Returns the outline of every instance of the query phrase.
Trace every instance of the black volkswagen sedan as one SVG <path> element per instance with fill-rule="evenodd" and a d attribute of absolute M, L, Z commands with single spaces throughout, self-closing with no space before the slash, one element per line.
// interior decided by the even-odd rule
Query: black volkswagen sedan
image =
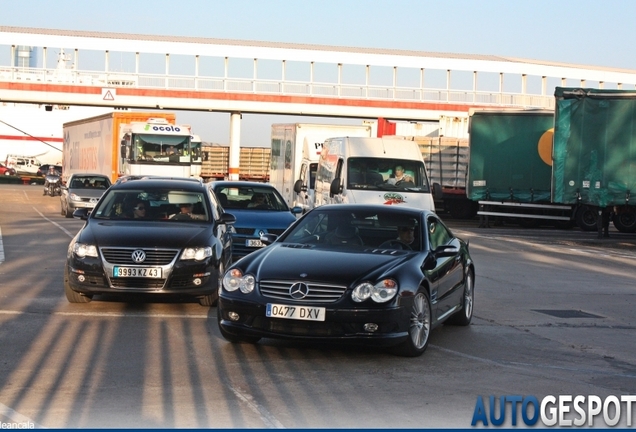
<path fill-rule="evenodd" d="M 386 347 L 396 354 L 406 356 L 419 356 L 427 349 L 431 329 L 443 323 L 449 323 L 465 326 L 470 324 L 473 312 L 475 271 L 467 243 L 454 235 L 435 213 L 423 210 L 377 205 L 323 205 L 307 213 L 280 236 L 266 234 L 260 237 L 268 246 L 251 254 L 232 265 L 224 275 L 217 313 L 220 332 L 228 341 L 256 343 L 262 337 L 301 340 L 353 342 Z"/>
<path fill-rule="evenodd" d="M 213 306 L 216 302 L 224 270 L 231 262 L 231 225 L 235 220 L 234 216 L 224 213 L 214 194 L 198 180 L 166 178 L 140 178 L 116 184 L 109 188 L 94 209 L 76 209 L 72 216 L 84 218 L 87 222 L 69 244 L 64 274 L 64 290 L 69 303 L 85 303 L 91 301 L 94 295 L 110 293 L 121 294 L 154 294 L 184 296 L 196 298 L 202 306 Z"/>

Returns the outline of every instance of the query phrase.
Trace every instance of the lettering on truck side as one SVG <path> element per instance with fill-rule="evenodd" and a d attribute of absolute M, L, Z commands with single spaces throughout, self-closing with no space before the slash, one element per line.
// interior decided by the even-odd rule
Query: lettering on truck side
<path fill-rule="evenodd" d="M 171 126 L 173 125 L 167 126 L 152 126 L 149 124 L 145 124 L 147 125 L 143 128 L 147 131 L 151 129 L 154 131 L 177 132 L 179 132 L 182 130 L 177 126 Z"/>

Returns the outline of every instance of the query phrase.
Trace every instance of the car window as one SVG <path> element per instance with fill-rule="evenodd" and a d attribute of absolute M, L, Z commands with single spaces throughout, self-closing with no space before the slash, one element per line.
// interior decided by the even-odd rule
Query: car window
<path fill-rule="evenodd" d="M 400 227 L 407 226 L 413 230 L 414 238 L 409 248 L 416 251 L 421 250 L 421 231 L 416 216 L 397 215 L 389 210 L 385 211 L 370 211 L 366 210 L 354 211 L 342 211 L 314 209 L 295 224 L 292 229 L 280 239 L 284 242 L 321 245 L 330 247 L 337 246 L 359 246 L 377 248 L 389 241 L 398 239 L 398 234 Z"/>
<path fill-rule="evenodd" d="M 218 220 L 223 212 L 223 208 L 221 204 L 212 190 L 209 190 L 208 193 L 210 201 L 211 201 L 212 217 L 214 220 Z"/>
<path fill-rule="evenodd" d="M 430 246 L 432 250 L 440 246 L 448 244 L 452 240 L 452 235 L 439 219 L 433 217 L 429 217 L 427 221 L 427 228 Z"/>
<path fill-rule="evenodd" d="M 186 222 L 191 221 L 210 221 L 209 207 L 206 193 L 162 188 L 158 189 L 141 189 L 108 190 L 93 212 L 93 217 L 100 219 L 114 220 L 127 219 L 151 220 L 172 222 L 177 220 Z M 176 218 L 181 214 L 187 214 L 189 218 Z M 143 208 L 142 215 L 134 210 Z M 188 209 L 184 209 L 187 205 Z"/>
<path fill-rule="evenodd" d="M 74 175 L 70 180 L 70 188 L 75 189 L 107 189 L 110 185 L 110 180 L 106 177 L 102 176 L 84 175 Z"/>
<path fill-rule="evenodd" d="M 252 187 L 220 186 L 215 188 L 215 193 L 221 204 L 224 209 L 249 209 L 260 210 L 283 211 L 289 211 L 289 208 L 280 194 L 274 187 L 265 186 Z"/>

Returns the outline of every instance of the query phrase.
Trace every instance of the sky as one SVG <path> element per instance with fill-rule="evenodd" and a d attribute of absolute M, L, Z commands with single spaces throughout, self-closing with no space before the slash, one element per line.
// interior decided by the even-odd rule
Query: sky
<path fill-rule="evenodd" d="M 636 69 L 636 58 L 633 54 L 636 38 L 634 23 L 636 15 L 636 1 L 630 0 L 185 0 L 175 1 L 109 0 L 99 6 L 93 0 L 0 0 L 0 25 L 57 29 L 201 37 L 341 46 L 507 56 L 598 66 Z M 312 122 L 317 123 L 360 123 L 354 120 L 319 119 L 309 117 L 244 114 L 241 125 L 241 146 L 268 146 L 272 123 Z M 178 112 L 178 122 L 188 124 L 206 141 L 224 144 L 229 143 L 229 114 L 217 113 Z"/>

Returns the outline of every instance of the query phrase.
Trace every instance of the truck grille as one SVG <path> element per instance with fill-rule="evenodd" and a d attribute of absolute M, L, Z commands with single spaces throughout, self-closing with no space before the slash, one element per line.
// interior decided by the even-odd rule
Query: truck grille
<path fill-rule="evenodd" d="M 308 302 L 329 303 L 335 302 L 342 297 L 346 290 L 346 286 L 337 286 L 315 282 L 310 282 L 302 281 L 308 286 L 309 290 L 306 296 L 298 301 Z M 261 294 L 265 297 L 276 299 L 296 301 L 290 296 L 290 289 L 292 285 L 300 281 L 290 281 L 268 280 L 266 281 L 261 281 L 259 285 Z"/>
<path fill-rule="evenodd" d="M 142 264 L 147 265 L 158 266 L 167 265 L 173 262 L 179 250 L 171 249 L 154 249 L 132 248 L 102 248 L 101 251 L 103 257 L 108 263 L 122 265 L 137 265 L 141 264 L 132 260 L 132 253 L 136 250 L 142 249 L 146 253 L 146 258 Z"/>

